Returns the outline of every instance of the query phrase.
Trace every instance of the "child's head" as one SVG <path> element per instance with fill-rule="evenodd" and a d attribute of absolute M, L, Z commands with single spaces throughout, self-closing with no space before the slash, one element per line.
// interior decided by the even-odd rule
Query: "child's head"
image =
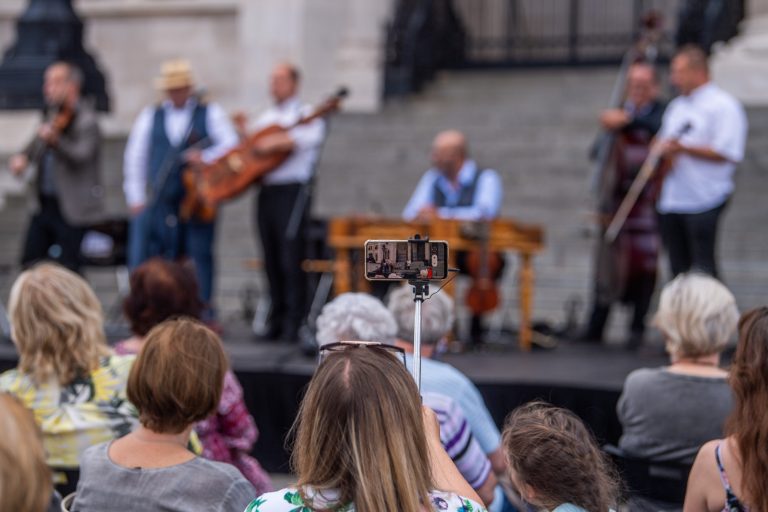
<path fill-rule="evenodd" d="M 564 503 L 571 503 L 587 510 L 604 512 L 615 506 L 619 491 L 619 486 L 615 471 L 607 458 L 600 450 L 591 434 L 580 419 L 570 411 L 541 402 L 532 402 L 515 409 L 507 418 L 503 434 L 503 444 L 513 482 L 525 500 L 535 505 L 552 509 Z"/>

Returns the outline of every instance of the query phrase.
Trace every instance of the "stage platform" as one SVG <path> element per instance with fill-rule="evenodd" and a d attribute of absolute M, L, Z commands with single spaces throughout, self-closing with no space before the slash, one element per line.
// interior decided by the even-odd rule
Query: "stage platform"
<path fill-rule="evenodd" d="M 621 432 L 614 409 L 626 375 L 636 368 L 666 365 L 667 360 L 660 345 L 655 344 L 637 351 L 628 351 L 622 348 L 560 342 L 556 348 L 522 353 L 516 349 L 516 341 L 510 338 L 508 343 L 491 345 L 482 351 L 458 354 L 446 354 L 443 359 L 461 370 L 477 384 L 496 422 L 501 426 L 506 415 L 519 404 L 538 398 L 569 408 L 584 419 L 602 442 L 616 442 Z M 294 419 L 302 393 L 315 368 L 316 359 L 304 356 L 297 344 L 254 341 L 246 326 L 229 326 L 224 337 L 233 367 L 243 386 L 247 404 L 259 427 L 261 435 L 253 453 L 269 472 L 288 473 L 288 451 L 285 446 L 285 437 Z M 0 369 L 4 370 L 17 364 L 15 350 L 11 344 L 0 344 Z"/>

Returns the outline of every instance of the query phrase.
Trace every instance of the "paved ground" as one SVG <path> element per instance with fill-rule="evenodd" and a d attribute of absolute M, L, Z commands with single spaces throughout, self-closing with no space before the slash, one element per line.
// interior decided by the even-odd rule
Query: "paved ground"
<path fill-rule="evenodd" d="M 595 133 L 595 115 L 610 93 L 614 71 L 601 69 L 507 71 L 444 74 L 425 94 L 390 104 L 377 115 L 337 115 L 321 162 L 313 212 L 322 217 L 360 213 L 398 215 L 428 162 L 428 147 L 436 131 L 452 127 L 463 129 L 470 137 L 472 154 L 484 165 L 498 168 L 504 180 L 504 215 L 544 226 L 546 233 L 546 249 L 536 260 L 537 282 L 534 317 L 557 325 L 565 322 L 565 304 L 570 298 L 582 304 L 582 312 L 589 295 L 591 240 L 587 178 L 590 170 L 585 155 Z M 743 308 L 765 303 L 764 287 L 768 282 L 768 263 L 764 256 L 768 247 L 768 231 L 763 223 L 768 212 L 763 171 L 768 163 L 768 151 L 763 148 L 768 130 L 768 110 L 749 110 L 750 132 L 747 159 L 738 172 L 737 191 L 724 220 L 720 249 L 724 277 Z M 263 289 L 263 277 L 257 272 L 245 269 L 242 262 L 260 255 L 252 230 L 253 191 L 223 208 L 217 245 L 219 269 L 216 295 L 222 317 L 228 322 L 240 322 L 243 296 L 250 290 Z M 0 217 L 0 264 L 11 265 L 16 260 L 26 216 L 21 198 L 10 194 Z M 117 215 L 126 211 L 120 194 L 122 140 L 113 140 L 105 146 L 105 181 L 110 193 L 110 210 Z M 114 296 L 115 284 L 111 271 L 88 272 L 100 295 L 109 303 Z M 504 288 L 509 296 L 502 319 L 513 324 L 517 316 L 513 264 Z"/>

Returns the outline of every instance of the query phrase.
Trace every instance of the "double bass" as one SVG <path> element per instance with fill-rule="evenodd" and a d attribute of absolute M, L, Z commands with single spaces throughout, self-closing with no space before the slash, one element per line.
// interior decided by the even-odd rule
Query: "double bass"
<path fill-rule="evenodd" d="M 655 202 L 660 189 L 660 179 L 648 180 L 640 187 L 631 185 L 642 168 L 660 163 L 655 151 L 649 152 L 651 141 L 660 124 L 663 109 L 658 102 L 652 102 L 644 113 L 634 112 L 633 118 L 653 116 L 654 123 L 631 124 L 619 130 L 605 132 L 595 165 L 593 188 L 597 193 L 598 222 L 600 231 L 596 246 L 594 299 L 587 332 L 590 339 L 601 338 L 611 304 L 618 301 L 634 304 L 638 318 L 642 317 L 656 281 L 660 241 L 656 223 Z M 640 62 L 653 65 L 656 53 L 655 45 L 660 27 L 660 18 L 652 14 L 645 18 L 645 31 L 639 42 L 627 52 L 617 84 L 622 88 L 615 91 L 613 109 L 623 109 L 626 98 L 627 75 L 633 64 Z M 618 228 L 616 223 L 608 229 L 608 223 L 620 209 L 625 221 Z M 630 189 L 636 200 L 632 205 L 620 206 Z"/>
<path fill-rule="evenodd" d="M 298 126 L 309 123 L 339 109 L 341 102 L 348 94 L 347 88 L 340 88 L 337 92 L 310 113 L 288 126 L 282 126 L 278 124 L 269 125 L 248 136 L 236 146 L 210 164 L 187 169 L 184 174 L 185 196 L 181 206 L 182 219 L 194 216 L 213 219 L 217 205 L 224 201 L 237 197 L 253 184 L 278 167 L 288 159 L 291 154 L 290 150 L 273 151 L 265 154 L 256 150 L 260 141 L 272 135 L 286 133 Z"/>

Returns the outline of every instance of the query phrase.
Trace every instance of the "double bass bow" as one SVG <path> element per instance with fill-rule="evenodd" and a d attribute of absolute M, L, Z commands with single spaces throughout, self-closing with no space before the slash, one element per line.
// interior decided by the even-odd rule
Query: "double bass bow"
<path fill-rule="evenodd" d="M 605 243 L 611 244 L 614 242 L 645 187 L 657 171 L 662 163 L 664 140 L 655 140 L 647 157 L 616 212 L 606 230 L 604 236 Z M 685 123 L 681 128 L 675 138 L 679 139 L 691 129 L 691 123 Z"/>
<path fill-rule="evenodd" d="M 298 126 L 309 123 L 339 109 L 341 102 L 348 94 L 347 88 L 340 88 L 337 92 L 319 106 L 311 113 L 301 118 L 289 126 L 274 124 L 263 128 L 248 136 L 238 145 L 207 166 L 203 166 L 195 180 L 190 182 L 195 189 L 190 195 L 209 207 L 213 208 L 221 202 L 238 196 L 254 183 L 286 161 L 291 154 L 291 150 L 279 150 L 264 154 L 255 149 L 261 140 L 272 135 L 286 133 Z"/>

